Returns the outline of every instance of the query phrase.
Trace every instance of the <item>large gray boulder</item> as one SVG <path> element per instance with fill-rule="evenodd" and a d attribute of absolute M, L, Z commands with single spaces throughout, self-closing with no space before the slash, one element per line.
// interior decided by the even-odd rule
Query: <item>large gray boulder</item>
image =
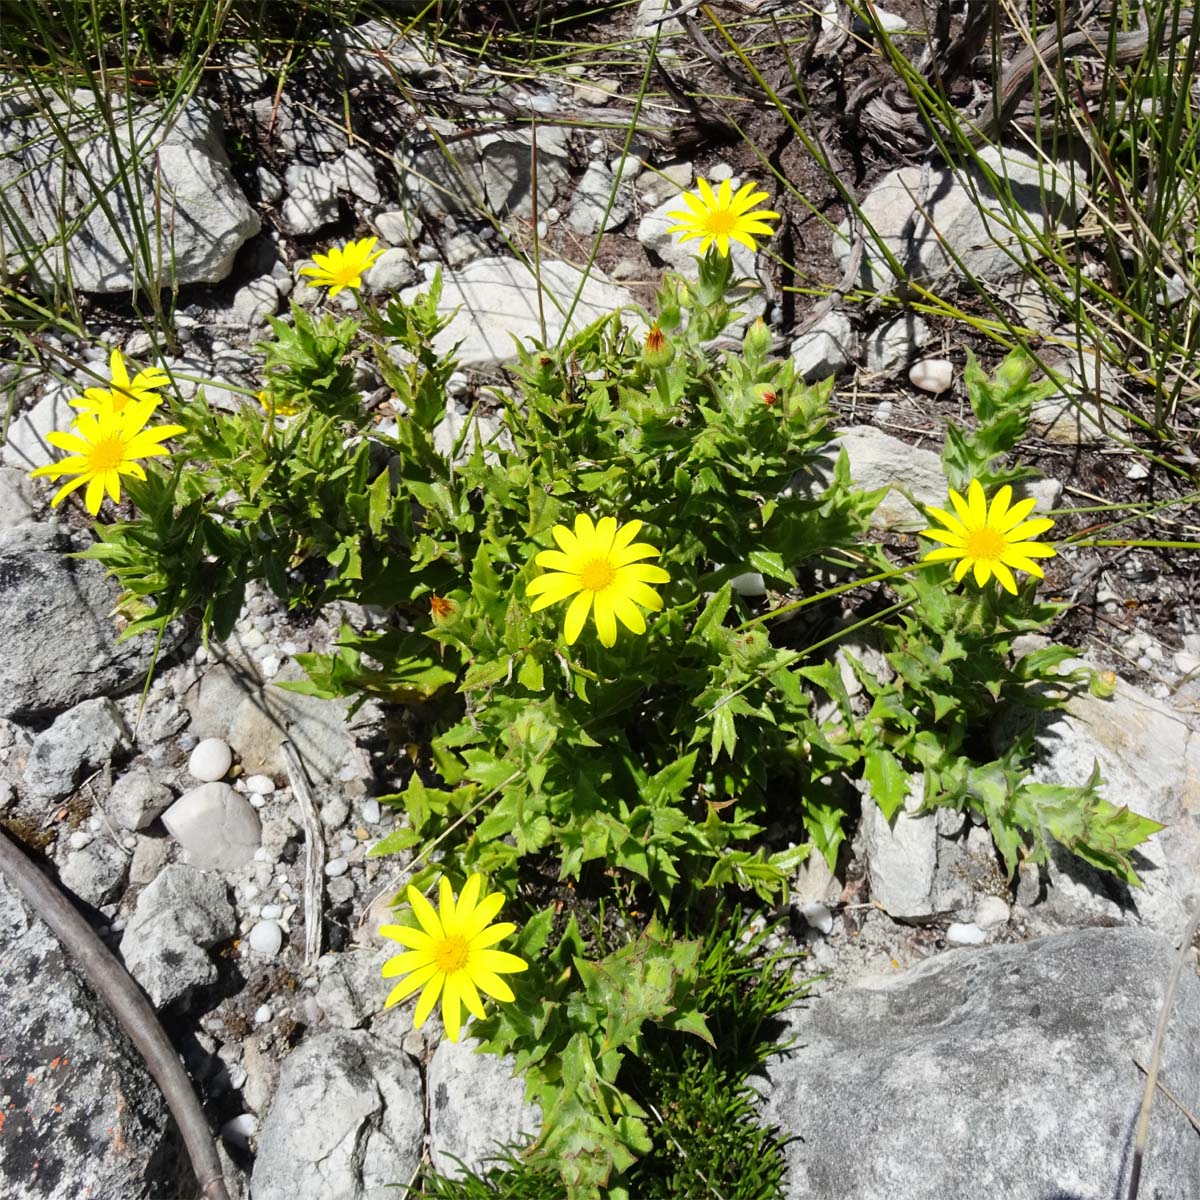
<path fill-rule="evenodd" d="M 1134 1061 L 1146 1064 L 1175 949 L 1169 941 L 1146 930 L 1090 928 L 1022 944 L 946 953 L 872 989 L 857 989 L 806 1002 L 789 1013 L 782 1041 L 794 1044 L 768 1063 L 762 1117 L 788 1138 L 785 1195 L 816 1200 L 960 1200 L 964 1197 L 1002 1197 L 1006 1200 L 1099 1199 L 1125 1195 L 1135 1125 L 1145 1080 Z M 1200 1173 L 1200 1139 L 1183 1114 L 1160 1096 L 1155 1104 L 1141 1194 L 1159 1200 L 1194 1200 Z M 1160 1079 L 1180 1098 L 1200 1096 L 1200 980 L 1189 967 L 1175 1005 Z"/>
<path fill-rule="evenodd" d="M 251 1186 L 251 1200 L 389 1200 L 397 1195 L 396 1185 L 409 1185 L 420 1160 L 424 1121 L 420 1071 L 408 1055 L 387 1049 L 372 1034 L 339 1030 L 307 1038 L 284 1062 L 277 1090 L 261 1132 Z"/>
<path fill-rule="evenodd" d="M 586 276 L 570 264 L 555 260 L 542 260 L 537 276 L 516 258 L 490 257 L 474 261 L 459 270 L 445 272 L 439 312 L 452 318 L 446 328 L 433 340 L 436 353 L 454 353 L 463 369 L 488 370 L 517 358 L 513 340 L 541 339 L 544 316 L 546 340 L 552 347 L 566 331 L 573 332 L 618 309 L 631 309 L 634 302 L 631 292 L 610 282 L 596 269 Z M 401 299 L 407 303 L 425 289 L 424 285 L 401 291 Z M 626 323 L 639 323 L 632 313 L 627 314 Z"/>
<path fill-rule="evenodd" d="M 478 1044 L 475 1038 L 465 1038 L 459 1045 L 444 1039 L 437 1046 L 427 1071 L 430 1158 L 434 1168 L 455 1179 L 463 1174 L 461 1164 L 469 1170 L 483 1170 L 502 1148 L 527 1145 L 536 1140 L 543 1118 L 539 1106 L 526 1103 L 524 1080 L 513 1075 L 514 1061 L 511 1056 L 500 1057 L 474 1052 Z"/>
<path fill-rule="evenodd" d="M 35 525 L 0 531 L 0 700 L 0 717 L 29 717 L 65 709 L 89 698 L 121 693 L 143 682 L 153 656 L 154 637 L 145 635 L 119 643 L 111 613 L 118 594 L 98 562 L 67 558 L 68 553 L 86 548 L 87 538 L 75 541 L 55 525 Z M 165 654 L 178 641 L 178 631 L 169 630 L 161 652 Z"/>
<path fill-rule="evenodd" d="M 0 217 L 6 228 L 10 271 L 27 271 L 44 288 L 63 277 L 65 255 L 75 287 L 87 292 L 120 293 L 149 282 L 154 286 L 220 282 L 229 274 L 239 247 L 260 230 L 260 220 L 232 176 L 224 147 L 219 114 L 196 98 L 174 110 L 151 104 L 128 115 L 113 97 L 108 112 L 101 112 L 94 95 L 80 90 L 55 118 L 71 140 L 78 159 L 65 157 L 59 133 L 40 115 L 13 119 L 0 139 Z M 149 240 L 150 262 L 139 249 L 139 226 Z M 105 122 L 111 117 L 114 134 L 109 137 Z"/>
<path fill-rule="evenodd" d="M 82 1197 L 152 1200 L 177 1193 L 178 1138 L 163 1098 L 108 1009 L 84 986 L 57 940 L 0 876 L 0 1112 L 0 1193 L 14 1200 L 77 1200 Z"/>

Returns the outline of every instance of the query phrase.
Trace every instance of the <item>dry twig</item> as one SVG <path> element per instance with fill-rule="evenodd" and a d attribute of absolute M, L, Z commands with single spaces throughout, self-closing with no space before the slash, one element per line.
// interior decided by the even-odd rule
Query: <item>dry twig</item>
<path fill-rule="evenodd" d="M 298 754 L 291 742 L 284 742 L 282 748 L 291 789 L 300 809 L 305 838 L 304 912 L 305 916 L 305 962 L 308 967 L 314 965 L 321 955 L 324 869 L 325 865 L 325 847 L 318 809 L 312 789 Z"/>

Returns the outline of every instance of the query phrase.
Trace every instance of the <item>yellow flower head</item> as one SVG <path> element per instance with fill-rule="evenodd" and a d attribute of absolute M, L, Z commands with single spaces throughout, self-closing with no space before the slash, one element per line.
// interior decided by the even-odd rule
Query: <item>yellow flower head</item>
<path fill-rule="evenodd" d="M 76 475 L 56 493 L 50 504 L 57 506 L 69 493 L 86 484 L 85 504 L 89 513 L 97 515 L 106 490 L 115 503 L 120 501 L 120 478 L 123 474 L 145 480 L 145 472 L 136 460 L 170 453 L 160 442 L 184 431 L 184 426 L 164 425 L 146 429 L 146 424 L 159 402 L 157 396 L 127 402 L 120 412 L 109 409 L 81 414 L 70 432 L 49 432 L 45 438 L 51 445 L 68 452 L 72 456 L 30 471 L 31 477 L 48 476 L 55 480 L 64 475 Z"/>
<path fill-rule="evenodd" d="M 110 407 L 115 412 L 121 412 L 130 402 L 151 400 L 156 404 L 162 402 L 157 390 L 170 384 L 170 377 L 159 368 L 153 367 L 141 370 L 131 380 L 121 350 L 113 349 L 110 356 L 111 389 L 95 387 L 86 389 L 84 395 L 68 401 L 71 406 L 89 412 L 99 413 Z"/>
<path fill-rule="evenodd" d="M 663 599 L 647 585 L 669 583 L 669 574 L 661 568 L 638 561 L 660 555 L 660 551 L 649 544 L 633 542 L 644 522 L 633 520 L 618 528 L 615 518 L 605 516 L 595 525 L 586 513 L 575 518 L 574 532 L 559 524 L 551 531 L 561 550 L 542 551 L 535 557 L 536 564 L 550 571 L 529 583 L 526 595 L 537 598 L 530 608 L 534 612 L 574 596 L 566 615 L 564 630 L 568 646 L 578 639 L 592 607 L 600 641 L 606 648 L 615 645 L 618 619 L 635 634 L 645 633 L 646 623 L 638 606 L 654 611 L 662 610 Z"/>
<path fill-rule="evenodd" d="M 269 417 L 290 417 L 296 415 L 299 411 L 298 406 L 277 399 L 265 390 L 257 393 L 256 398 Z"/>
<path fill-rule="evenodd" d="M 384 251 L 374 249 L 378 239 L 374 237 L 370 237 L 348 243 L 343 247 L 334 247 L 327 254 L 317 253 L 313 255 L 314 265 L 302 267 L 299 273 L 311 277 L 308 281 L 309 287 L 328 287 L 330 297 L 336 297 L 344 288 L 359 289 L 362 285 L 362 276 L 382 255 Z"/>
<path fill-rule="evenodd" d="M 1050 529 L 1054 522 L 1048 518 L 1027 519 L 1037 502 L 1030 497 L 1011 505 L 1012 489 L 1008 484 L 999 489 L 989 507 L 983 488 L 976 479 L 970 483 L 966 500 L 951 488 L 949 496 L 957 515 L 929 505 L 926 509 L 945 529 L 925 529 L 921 535 L 945 544 L 927 553 L 923 562 L 959 560 L 954 572 L 955 580 L 960 582 L 969 569 L 973 569 L 975 581 L 981 588 L 994 575 L 1008 592 L 1015 595 L 1017 587 L 1012 571 L 1020 570 L 1040 579 L 1044 572 L 1033 559 L 1052 557 L 1057 553 L 1052 546 L 1031 540 Z"/>
<path fill-rule="evenodd" d="M 698 179 L 696 192 L 682 192 L 681 199 L 687 208 L 668 212 L 667 217 L 676 219 L 678 223 L 668 228 L 668 233 L 681 232 L 680 243 L 696 238 L 700 239 L 699 253 L 703 255 L 715 240 L 719 253 L 729 256 L 731 240 L 741 243 L 753 251 L 757 249 L 755 235 L 771 237 L 775 230 L 766 221 L 780 217 L 776 211 L 761 209 L 751 211 L 754 205 L 768 198 L 766 192 L 756 190 L 756 184 L 746 182 L 734 195 L 729 180 L 722 181 L 716 194 L 706 180 Z"/>
<path fill-rule="evenodd" d="M 517 928 L 513 923 L 490 924 L 504 902 L 503 894 L 497 891 L 479 900 L 482 877 L 475 873 L 468 878 L 456 903 L 450 882 L 444 875 L 440 880 L 439 911 L 413 886 L 408 886 L 407 896 L 421 928 L 392 925 L 381 926 L 380 933 L 409 949 L 387 960 L 381 971 L 384 978 L 408 975 L 390 991 L 384 1007 L 390 1007 L 423 987 L 414 1016 L 414 1029 L 420 1029 L 441 994 L 443 1024 L 451 1041 L 458 1042 L 461 1025 L 461 1003 L 479 1020 L 485 1016 L 479 990 L 499 1001 L 512 1002 L 514 994 L 500 975 L 528 970 L 528 963 L 515 955 L 491 948 Z"/>

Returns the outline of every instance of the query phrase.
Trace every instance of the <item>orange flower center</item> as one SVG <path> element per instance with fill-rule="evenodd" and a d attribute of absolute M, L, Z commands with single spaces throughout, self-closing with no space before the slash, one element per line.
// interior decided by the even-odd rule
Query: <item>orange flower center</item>
<path fill-rule="evenodd" d="M 446 599 L 435 594 L 431 596 L 431 609 L 433 617 L 440 620 L 449 617 L 453 610 L 453 603 Z"/>
<path fill-rule="evenodd" d="M 608 558 L 597 558 L 587 562 L 580 572 L 580 582 L 583 589 L 595 592 L 602 591 L 611 585 L 615 578 L 615 571 Z"/>
<path fill-rule="evenodd" d="M 1006 541 L 1002 534 L 989 527 L 982 527 L 975 530 L 970 531 L 964 541 L 964 550 L 967 557 L 994 561 L 999 560 L 1007 547 Z"/>
<path fill-rule="evenodd" d="M 95 444 L 91 449 L 88 456 L 90 468 L 96 472 L 103 472 L 115 470 L 125 459 L 125 445 L 120 437 L 111 437 Z"/>
<path fill-rule="evenodd" d="M 466 940 L 458 934 L 440 940 L 433 949 L 433 957 L 438 969 L 448 975 L 459 971 L 466 967 L 469 956 L 469 946 Z"/>
<path fill-rule="evenodd" d="M 718 209 L 709 212 L 706 217 L 706 232 L 714 236 L 728 236 L 733 230 L 737 221 L 735 214 L 728 209 Z"/>
<path fill-rule="evenodd" d="M 662 350 L 665 346 L 666 339 L 664 333 L 658 325 L 654 324 L 647 333 L 646 344 L 648 350 L 656 353 Z"/>

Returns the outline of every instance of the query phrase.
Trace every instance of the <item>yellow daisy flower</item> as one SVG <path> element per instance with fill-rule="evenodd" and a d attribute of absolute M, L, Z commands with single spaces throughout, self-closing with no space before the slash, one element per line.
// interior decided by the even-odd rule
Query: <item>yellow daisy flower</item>
<path fill-rule="evenodd" d="M 677 219 L 678 223 L 668 228 L 668 233 L 681 232 L 680 243 L 696 238 L 700 239 L 699 253 L 703 255 L 715 240 L 719 253 L 729 256 L 731 240 L 741 243 L 753 251 L 757 249 L 755 235 L 771 237 L 775 230 L 766 221 L 780 217 L 776 211 L 762 209 L 754 210 L 753 206 L 768 197 L 766 192 L 756 190 L 756 184 L 746 182 L 734 195 L 729 180 L 722 181 L 716 194 L 706 180 L 698 179 L 696 192 L 685 191 L 680 197 L 687 208 L 668 212 L 667 217 Z"/>
<path fill-rule="evenodd" d="M 461 1003 L 479 1020 L 485 1016 L 479 990 L 498 1001 L 511 1002 L 515 995 L 500 975 L 528 970 L 528 963 L 515 955 L 490 948 L 517 929 L 513 923 L 490 924 L 504 902 L 503 894 L 497 891 L 479 900 L 482 877 L 475 873 L 468 878 L 456 903 L 449 879 L 441 876 L 438 912 L 414 886 L 408 886 L 407 896 L 421 928 L 393 925 L 382 926 L 379 932 L 409 949 L 389 959 L 381 969 L 384 978 L 408 975 L 392 989 L 385 1003 L 387 1009 L 423 987 L 414 1016 L 414 1029 L 420 1029 L 441 995 L 443 1023 L 450 1041 L 458 1042 L 461 1025 Z"/>
<path fill-rule="evenodd" d="M 1020 570 L 1040 579 L 1044 572 L 1033 559 L 1053 557 L 1057 552 L 1052 546 L 1032 540 L 1051 528 L 1055 522 L 1048 518 L 1027 519 L 1037 503 L 1032 497 L 1010 505 L 1013 490 L 1008 484 L 999 489 L 989 507 L 983 488 L 977 480 L 972 480 L 965 499 L 951 488 L 948 494 L 957 515 L 928 505 L 926 510 L 946 528 L 925 529 L 921 535 L 945 544 L 925 555 L 924 562 L 959 560 L 954 572 L 955 581 L 961 581 L 968 570 L 973 570 L 975 582 L 982 587 L 994 575 L 1007 592 L 1016 595 L 1017 587 L 1012 571 Z"/>
<path fill-rule="evenodd" d="M 120 349 L 113 349 L 110 355 L 111 389 L 95 387 L 86 389 L 84 395 L 68 401 L 71 406 L 86 411 L 99 413 L 109 406 L 115 412 L 120 412 L 132 401 L 153 400 L 155 404 L 162 402 L 158 390 L 170 384 L 170 377 L 161 368 L 153 367 L 141 370 L 131 379 Z"/>
<path fill-rule="evenodd" d="M 86 484 L 85 505 L 90 514 L 97 515 L 106 491 L 115 503 L 120 501 L 120 478 L 123 474 L 145 480 L 145 471 L 136 460 L 170 453 L 160 442 L 184 431 L 181 425 L 163 425 L 145 429 L 146 424 L 159 402 L 157 396 L 128 401 L 119 413 L 110 408 L 82 414 L 69 432 L 52 431 L 45 438 L 52 445 L 67 452 L 72 456 L 30 471 L 31 477 L 48 476 L 55 480 L 64 475 L 77 476 L 57 491 L 50 504 L 55 507 L 71 492 Z"/>
<path fill-rule="evenodd" d="M 257 393 L 256 398 L 269 417 L 290 417 L 295 415 L 300 411 L 298 406 L 277 399 L 270 395 L 265 390 Z"/>
<path fill-rule="evenodd" d="M 330 297 L 336 297 L 344 288 L 359 289 L 362 285 L 362 276 L 382 255 L 384 251 L 374 249 L 378 239 L 374 237 L 370 237 L 348 243 L 343 247 L 334 247 L 327 254 L 315 253 L 312 257 L 315 265 L 301 267 L 299 274 L 313 277 L 308 280 L 308 287 L 328 287 Z"/>
<path fill-rule="evenodd" d="M 633 542 L 644 523 L 637 519 L 618 527 L 615 518 L 605 516 L 595 525 L 586 513 L 575 518 L 574 532 L 559 524 L 551 531 L 561 550 L 545 550 L 536 555 L 535 563 L 551 572 L 536 578 L 528 585 L 527 596 L 537 597 L 530 610 L 537 611 L 573 596 L 563 627 L 568 646 L 578 639 L 592 606 L 600 642 L 606 647 L 614 646 L 617 633 L 616 618 L 635 634 L 645 633 L 646 623 L 638 606 L 654 611 L 662 610 L 663 599 L 647 585 L 669 583 L 669 574 L 661 568 L 638 561 L 660 555 L 660 551 L 649 544 Z"/>

